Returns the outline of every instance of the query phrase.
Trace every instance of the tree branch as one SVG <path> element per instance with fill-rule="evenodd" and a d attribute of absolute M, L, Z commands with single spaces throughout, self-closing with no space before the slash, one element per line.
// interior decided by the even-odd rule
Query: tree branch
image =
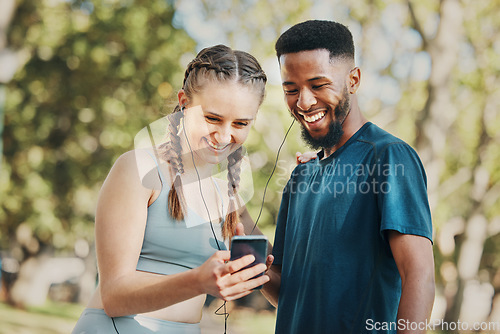
<path fill-rule="evenodd" d="M 410 15 L 412 22 L 412 26 L 421 36 L 423 43 L 423 48 L 425 51 L 428 47 L 429 43 L 428 44 L 428 39 L 424 32 L 420 23 L 420 22 L 417 17 L 412 3 L 411 0 L 407 0 L 408 7 Z"/>

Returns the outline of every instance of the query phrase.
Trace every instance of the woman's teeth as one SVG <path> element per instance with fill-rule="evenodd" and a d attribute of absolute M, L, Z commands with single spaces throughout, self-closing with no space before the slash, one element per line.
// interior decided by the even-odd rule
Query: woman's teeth
<path fill-rule="evenodd" d="M 207 140 L 208 145 L 213 148 L 217 150 L 221 150 L 225 148 L 228 144 L 222 145 L 217 145 L 212 142 L 209 140 Z"/>
<path fill-rule="evenodd" d="M 311 116 L 303 115 L 305 121 L 309 123 L 311 123 L 323 118 L 325 116 L 325 112 L 320 112 L 316 114 Z"/>

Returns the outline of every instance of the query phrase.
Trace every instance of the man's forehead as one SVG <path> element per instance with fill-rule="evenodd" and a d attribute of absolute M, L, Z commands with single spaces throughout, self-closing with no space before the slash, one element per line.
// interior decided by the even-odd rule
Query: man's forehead
<path fill-rule="evenodd" d="M 319 49 L 318 50 L 304 51 L 293 53 L 283 54 L 280 58 L 280 67 L 283 84 L 289 81 L 294 81 L 296 78 L 302 80 L 317 80 L 323 77 L 330 77 L 339 74 L 344 74 L 352 65 L 344 58 L 335 57 L 334 59 L 330 59 L 328 50 Z"/>
<path fill-rule="evenodd" d="M 315 49 L 313 50 L 306 50 L 297 52 L 289 53 L 282 54 L 279 59 L 280 64 L 283 65 L 283 64 L 297 61 L 304 62 L 325 62 L 323 61 L 330 62 L 330 53 L 325 49 Z"/>
<path fill-rule="evenodd" d="M 329 51 L 325 49 L 317 49 L 313 50 L 302 51 L 293 53 L 287 53 L 280 56 L 279 61 L 280 67 L 287 66 L 310 66 L 339 67 L 343 67 L 345 66 L 350 67 L 354 67 L 354 61 L 347 57 L 339 56 L 330 57 Z"/>

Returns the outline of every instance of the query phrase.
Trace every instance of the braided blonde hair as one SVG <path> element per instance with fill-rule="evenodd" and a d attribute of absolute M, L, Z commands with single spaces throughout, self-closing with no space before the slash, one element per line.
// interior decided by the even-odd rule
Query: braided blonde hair
<path fill-rule="evenodd" d="M 224 45 L 218 45 L 201 50 L 198 54 L 188 65 L 184 75 L 183 89 L 188 99 L 202 90 L 207 82 L 215 82 L 234 81 L 246 85 L 251 85 L 260 95 L 259 105 L 263 101 L 267 77 L 256 59 L 246 52 L 234 50 Z M 182 150 L 178 133 L 179 124 L 183 116 L 182 108 L 178 104 L 173 112 L 168 130 L 170 141 L 165 144 L 163 152 L 172 169 L 174 175 L 174 181 L 168 195 L 168 207 L 170 215 L 177 220 L 183 220 L 186 205 L 182 189 L 182 183 L 180 175 L 184 172 L 181 156 Z M 240 167 L 243 156 L 243 151 L 242 146 L 228 156 L 228 188 L 229 204 L 226 218 L 222 227 L 222 235 L 227 241 L 232 238 L 238 219 L 236 200 L 240 179 Z"/>

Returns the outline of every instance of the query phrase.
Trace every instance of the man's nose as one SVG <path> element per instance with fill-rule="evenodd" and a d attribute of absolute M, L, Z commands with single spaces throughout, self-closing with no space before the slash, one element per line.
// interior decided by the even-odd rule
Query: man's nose
<path fill-rule="evenodd" d="M 299 96 L 297 102 L 297 107 L 301 110 L 306 111 L 310 109 L 311 107 L 317 103 L 317 101 L 313 93 L 308 89 L 304 89 L 299 92 Z"/>

